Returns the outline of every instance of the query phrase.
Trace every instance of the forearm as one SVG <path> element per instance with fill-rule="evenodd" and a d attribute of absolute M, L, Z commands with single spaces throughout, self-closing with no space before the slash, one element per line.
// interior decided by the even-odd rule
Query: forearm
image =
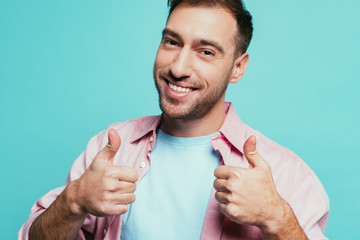
<path fill-rule="evenodd" d="M 292 209 L 288 203 L 283 200 L 281 201 L 283 202 L 282 207 L 283 211 L 278 215 L 276 219 L 266 226 L 262 226 L 261 229 L 265 239 L 268 240 L 286 240 L 290 239 L 295 240 L 308 240 L 307 236 L 302 229 Z"/>
<path fill-rule="evenodd" d="M 86 217 L 86 213 L 81 212 L 76 206 L 75 208 L 72 201 L 72 197 L 75 190 L 74 183 L 71 183 L 59 196 L 51 205 L 48 209 L 39 216 L 32 224 L 29 231 L 29 240 L 40 239 L 75 239 Z"/>

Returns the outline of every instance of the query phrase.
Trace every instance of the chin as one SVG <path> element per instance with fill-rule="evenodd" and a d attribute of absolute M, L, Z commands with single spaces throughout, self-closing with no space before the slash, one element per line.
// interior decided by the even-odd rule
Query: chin
<path fill-rule="evenodd" d="M 160 107 L 164 115 L 165 115 L 170 118 L 175 119 L 179 119 L 188 120 L 197 119 L 202 117 L 207 113 L 206 109 L 197 106 L 197 104 L 189 105 L 183 105 L 179 103 L 178 104 L 169 102 L 163 99 L 160 99 Z"/>

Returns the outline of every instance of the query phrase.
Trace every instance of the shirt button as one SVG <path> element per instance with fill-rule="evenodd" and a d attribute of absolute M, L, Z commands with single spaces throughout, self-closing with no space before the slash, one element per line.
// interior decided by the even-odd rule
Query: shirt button
<path fill-rule="evenodd" d="M 150 140 L 150 142 L 153 142 L 154 139 L 151 135 Z"/>
<path fill-rule="evenodd" d="M 106 236 L 107 231 L 105 228 L 103 232 L 105 237 L 105 234 Z"/>
<path fill-rule="evenodd" d="M 139 165 L 140 168 L 144 168 L 146 166 L 145 162 L 141 162 Z"/>

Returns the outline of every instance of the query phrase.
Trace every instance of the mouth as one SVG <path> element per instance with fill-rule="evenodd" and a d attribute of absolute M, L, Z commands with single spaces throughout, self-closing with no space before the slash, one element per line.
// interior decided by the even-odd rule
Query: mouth
<path fill-rule="evenodd" d="M 169 87 L 176 92 L 181 93 L 188 93 L 194 91 L 194 90 L 195 89 L 186 87 L 178 86 L 177 85 L 170 83 L 168 80 L 167 82 Z"/>

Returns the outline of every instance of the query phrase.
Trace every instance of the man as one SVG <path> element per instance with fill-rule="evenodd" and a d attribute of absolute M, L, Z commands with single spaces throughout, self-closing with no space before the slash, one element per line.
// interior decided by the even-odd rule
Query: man
<path fill-rule="evenodd" d="M 323 234 L 328 217 L 329 205 L 327 195 L 315 175 L 303 161 L 290 151 L 278 145 L 241 122 L 230 103 L 225 103 L 225 93 L 229 83 L 236 83 L 243 75 L 248 64 L 248 55 L 246 51 L 252 35 L 251 17 L 238 0 L 176 1 L 170 1 L 170 12 L 154 64 L 154 77 L 159 96 L 162 116 L 140 118 L 110 125 L 108 129 L 91 139 L 84 153 L 74 162 L 65 186 L 51 191 L 36 203 L 29 219 L 19 232 L 19 239 L 87 239 L 272 239 L 326 239 Z"/>

